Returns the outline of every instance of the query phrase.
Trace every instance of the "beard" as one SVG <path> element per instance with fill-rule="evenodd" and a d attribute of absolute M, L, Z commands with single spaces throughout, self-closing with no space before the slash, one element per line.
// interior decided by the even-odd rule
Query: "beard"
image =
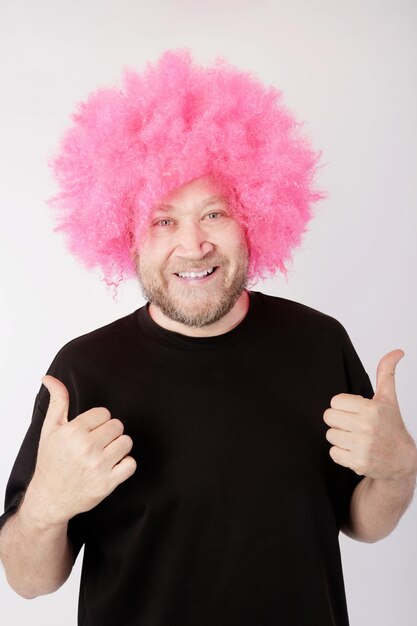
<path fill-rule="evenodd" d="M 148 301 L 158 307 L 165 316 L 174 321 L 195 328 L 200 328 L 211 325 L 221 319 L 231 310 L 246 287 L 248 283 L 249 254 L 246 246 L 242 244 L 239 248 L 234 269 L 228 258 L 217 254 L 207 255 L 197 263 L 192 261 L 183 260 L 180 268 L 169 268 L 158 270 L 139 257 L 137 261 L 137 271 L 143 295 Z M 172 278 L 173 272 L 187 272 L 187 262 L 190 269 L 197 268 L 217 267 L 216 272 L 223 271 L 223 276 L 221 282 L 216 278 L 213 284 L 197 286 L 181 285 L 178 280 Z M 165 277 L 171 277 L 170 281 Z"/>

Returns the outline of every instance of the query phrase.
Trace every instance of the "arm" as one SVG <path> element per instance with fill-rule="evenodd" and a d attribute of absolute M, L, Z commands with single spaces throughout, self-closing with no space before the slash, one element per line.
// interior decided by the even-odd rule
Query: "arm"
<path fill-rule="evenodd" d="M 70 574 L 74 561 L 74 555 L 67 531 L 69 521 L 77 515 L 90 510 L 105 498 L 122 482 L 128 479 L 136 469 L 136 462 L 128 454 L 133 444 L 132 439 L 123 433 L 123 423 L 113 418 L 105 407 L 95 407 L 68 421 L 69 397 L 66 387 L 57 379 L 48 375 L 43 380 L 50 393 L 50 402 L 41 430 L 35 469 L 20 506 L 16 513 L 6 521 L 0 534 L 0 558 L 5 568 L 8 582 L 15 591 L 27 599 L 55 591 L 63 584 Z"/>
<path fill-rule="evenodd" d="M 29 599 L 56 591 L 68 578 L 73 566 L 74 560 L 72 549 L 67 536 L 67 523 L 48 524 L 42 515 L 42 504 L 36 494 L 33 485 L 29 485 L 25 496 L 18 511 L 7 521 L 0 533 L 0 559 L 5 569 L 7 580 L 13 590 L 24 598 Z"/>
<path fill-rule="evenodd" d="M 379 364 L 377 374 L 377 391 L 372 399 L 350 394 L 339 394 L 331 399 L 331 408 L 325 411 L 324 420 L 330 427 L 326 434 L 326 439 L 333 445 L 330 449 L 330 455 L 335 462 L 343 466 L 348 467 L 364 477 L 354 490 L 351 499 L 349 517 L 341 529 L 348 536 L 361 541 L 373 542 L 386 537 L 396 526 L 412 500 L 417 474 L 417 450 L 413 439 L 406 429 L 400 411 L 395 389 L 395 366 L 404 354 L 398 349 L 384 356 Z"/>
<path fill-rule="evenodd" d="M 356 540 L 366 542 L 375 542 L 387 536 L 394 530 L 403 514 L 411 503 L 416 483 L 415 473 L 408 478 L 396 481 L 378 480 L 366 477 L 356 486 L 351 499 L 349 518 L 341 528 L 343 533 Z"/>

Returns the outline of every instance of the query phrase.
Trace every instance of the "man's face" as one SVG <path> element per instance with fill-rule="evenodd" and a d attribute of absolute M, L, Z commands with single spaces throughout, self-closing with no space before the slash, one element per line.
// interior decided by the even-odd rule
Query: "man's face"
<path fill-rule="evenodd" d="M 144 296 L 163 312 L 170 319 L 188 326 L 203 327 L 218 321 L 231 310 L 247 284 L 249 254 L 243 229 L 233 218 L 227 201 L 220 189 L 207 177 L 201 177 L 182 186 L 156 204 L 153 210 L 145 237 L 136 260 L 138 274 Z"/>

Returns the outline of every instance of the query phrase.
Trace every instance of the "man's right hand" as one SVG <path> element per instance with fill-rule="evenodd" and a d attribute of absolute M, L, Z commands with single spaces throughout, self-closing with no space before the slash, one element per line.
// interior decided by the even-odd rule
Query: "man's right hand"
<path fill-rule="evenodd" d="M 45 523 L 54 525 L 65 523 L 76 514 L 90 510 L 105 498 L 120 484 L 132 476 L 136 469 L 136 461 L 128 455 L 133 445 L 132 439 L 123 433 L 124 427 L 120 420 L 112 418 L 108 409 L 101 407 L 92 408 L 68 422 L 69 396 L 68 391 L 63 383 L 51 375 L 46 375 L 41 380 L 50 393 L 50 402 L 41 433 L 35 470 L 33 477 L 28 489 L 42 507 Z"/>

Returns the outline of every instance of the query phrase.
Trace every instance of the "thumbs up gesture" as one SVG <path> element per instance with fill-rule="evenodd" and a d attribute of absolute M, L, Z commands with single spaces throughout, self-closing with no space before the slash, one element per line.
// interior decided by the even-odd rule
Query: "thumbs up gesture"
<path fill-rule="evenodd" d="M 377 370 L 377 382 L 375 396 L 371 399 L 363 398 L 362 396 L 342 393 L 331 398 L 330 407 L 324 412 L 323 419 L 329 427 L 325 437 L 332 445 L 329 452 L 333 460 L 340 465 L 351 468 L 355 473 L 375 479 L 394 480 L 416 476 L 417 468 L 417 453 L 415 443 L 406 429 L 401 415 L 396 393 L 395 380 L 395 368 L 404 354 L 402 350 L 396 349 L 385 355 L 379 363 Z"/>
<path fill-rule="evenodd" d="M 51 524 L 60 524 L 65 523 L 76 514 L 90 510 L 106 497 L 121 483 L 130 477 L 136 471 L 136 461 L 128 455 L 133 445 L 132 439 L 123 433 L 124 427 L 120 420 L 112 418 L 108 409 L 101 407 L 92 408 L 68 422 L 69 394 L 64 384 L 53 376 L 47 375 L 41 379 L 50 394 L 50 402 L 41 433 L 35 470 L 33 477 L 28 489 L 42 507 L 45 522 Z"/>

